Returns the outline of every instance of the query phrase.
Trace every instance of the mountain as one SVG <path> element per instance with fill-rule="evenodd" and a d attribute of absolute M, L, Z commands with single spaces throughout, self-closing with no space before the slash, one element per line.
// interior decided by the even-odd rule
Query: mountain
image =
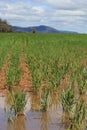
<path fill-rule="evenodd" d="M 51 27 L 43 25 L 39 26 L 34 27 L 34 29 L 38 32 L 51 32 L 55 33 L 59 32 L 59 31 Z"/>
<path fill-rule="evenodd" d="M 13 30 L 18 31 L 29 32 L 31 29 L 29 27 L 25 27 L 13 26 Z"/>
<path fill-rule="evenodd" d="M 59 31 L 51 27 L 43 25 L 39 25 L 41 26 L 37 26 L 27 27 L 23 27 L 13 26 L 13 29 L 16 31 L 20 31 L 29 32 L 33 30 L 33 29 L 37 32 L 45 32 L 43 33 L 48 32 L 56 33 L 59 32 Z"/>
<path fill-rule="evenodd" d="M 33 30 L 37 31 L 35 32 L 48 33 L 75 33 L 77 32 L 69 31 L 64 31 L 58 30 L 48 26 L 42 25 L 38 26 L 25 27 L 13 26 L 13 30 L 18 31 L 29 32 Z"/>

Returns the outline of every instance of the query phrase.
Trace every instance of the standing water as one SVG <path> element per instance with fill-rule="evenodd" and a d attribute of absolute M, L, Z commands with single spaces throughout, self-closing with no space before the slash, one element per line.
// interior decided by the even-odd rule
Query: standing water
<path fill-rule="evenodd" d="M 25 107 L 24 114 L 25 115 L 21 115 L 17 117 L 16 117 L 14 121 L 8 121 L 7 115 L 5 111 L 6 103 L 6 95 L 0 94 L 0 130 L 65 130 L 64 127 L 64 125 L 61 119 L 62 113 L 61 105 L 59 108 L 57 105 L 58 104 L 52 103 L 51 105 L 48 109 L 47 111 L 43 111 L 39 110 L 38 100 L 39 100 L 37 96 L 35 95 L 29 94 L 28 97 L 27 103 Z"/>

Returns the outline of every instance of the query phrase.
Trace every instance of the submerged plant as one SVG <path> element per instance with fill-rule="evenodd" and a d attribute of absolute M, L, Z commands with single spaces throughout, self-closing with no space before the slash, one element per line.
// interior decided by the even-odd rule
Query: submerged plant
<path fill-rule="evenodd" d="M 14 94 L 14 95 L 13 99 L 14 97 L 14 102 L 13 106 L 12 106 L 15 111 L 15 114 L 18 114 L 18 112 L 23 111 L 26 104 L 26 97 L 25 92 L 17 92 L 15 93 Z"/>
<path fill-rule="evenodd" d="M 11 100 L 7 102 L 9 103 L 7 103 L 9 107 L 6 109 L 9 109 L 7 112 L 9 111 L 10 115 L 10 117 L 14 115 L 14 116 L 16 116 L 24 113 L 23 112 L 23 111 L 25 107 L 27 101 L 26 100 L 26 96 L 25 92 L 21 92 L 19 91 L 13 92 L 14 91 L 10 92 L 9 91 L 9 96 L 8 100 Z M 11 115 L 12 113 L 13 115 Z"/>
<path fill-rule="evenodd" d="M 49 89 L 45 88 L 44 88 L 42 92 L 41 99 L 41 109 L 42 111 L 46 111 L 48 107 L 48 101 L 49 93 Z"/>
<path fill-rule="evenodd" d="M 86 121 L 86 110 L 87 108 L 85 103 L 84 100 L 80 99 L 82 100 L 80 100 L 76 103 L 76 107 L 74 112 L 74 116 L 72 120 L 70 122 L 68 130 L 87 130 L 84 128 L 87 128 Z"/>
<path fill-rule="evenodd" d="M 77 102 L 76 106 L 76 110 L 74 119 L 76 123 L 79 128 L 83 126 L 86 115 L 86 106 L 84 100 L 81 100 Z"/>
<path fill-rule="evenodd" d="M 75 94 L 73 89 L 69 88 L 68 87 L 65 91 L 64 89 L 61 95 L 61 100 L 63 111 L 63 112 L 62 116 L 66 126 L 67 127 L 70 121 L 73 117 L 73 111 L 75 104 Z"/>

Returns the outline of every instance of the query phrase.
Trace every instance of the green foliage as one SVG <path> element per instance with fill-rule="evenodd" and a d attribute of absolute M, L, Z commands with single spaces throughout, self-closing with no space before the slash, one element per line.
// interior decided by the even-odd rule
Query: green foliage
<path fill-rule="evenodd" d="M 85 130 L 87 128 L 86 119 L 86 115 L 87 117 L 86 112 L 87 107 L 84 101 L 85 100 L 80 99 L 82 100 L 78 100 L 76 104 L 76 107 L 74 112 L 74 116 L 69 125 L 69 126 L 68 130 L 80 130 L 84 129 Z"/>
<path fill-rule="evenodd" d="M 7 57 L 7 56 L 11 49 L 13 45 L 13 40 L 15 39 L 10 38 L 9 40 L 9 36 L 10 37 L 8 33 L 6 37 L 1 33 L 0 34 L 0 70 L 5 60 L 8 60 L 6 59 Z"/>
<path fill-rule="evenodd" d="M 69 112 L 71 111 L 73 106 L 75 103 L 75 98 L 74 100 L 75 96 L 75 93 L 73 89 L 69 88 L 68 87 L 65 91 L 64 89 L 61 95 L 62 104 L 63 108 L 64 111 Z"/>
<path fill-rule="evenodd" d="M 18 68 L 16 68 L 12 67 L 12 69 L 11 67 L 7 73 L 7 83 L 9 87 L 14 86 L 16 82 L 17 83 L 20 79 L 21 74 L 21 70 Z"/>
<path fill-rule="evenodd" d="M 16 116 L 18 114 L 20 113 L 18 112 L 23 112 L 25 106 L 27 101 L 26 99 L 26 95 L 25 92 L 21 92 L 19 91 L 13 92 L 14 91 L 10 92 L 9 91 L 10 96 L 9 100 L 10 98 L 9 106 L 10 104 L 10 111 L 14 111 Z"/>
<path fill-rule="evenodd" d="M 22 44 L 24 48 L 24 52 L 26 59 L 26 64 L 28 65 L 31 76 L 32 86 L 32 90 L 37 93 L 41 91 L 41 97 L 40 101 L 42 110 L 45 111 L 47 110 L 49 103 L 48 104 L 49 96 L 49 91 L 54 92 L 56 92 L 56 90 L 59 90 L 61 96 L 61 100 L 60 100 L 63 107 L 63 110 L 67 112 L 68 120 L 70 125 L 68 129 L 72 130 L 72 128 L 75 130 L 79 130 L 84 128 L 83 126 L 85 118 L 85 110 L 86 112 L 86 117 L 87 119 L 87 114 L 86 107 L 87 107 L 85 98 L 81 98 L 84 100 L 82 101 L 76 101 L 82 96 L 86 97 L 87 91 L 87 35 L 79 34 L 42 34 L 36 33 L 34 36 L 32 33 L 28 34 L 24 33 L 18 34 L 19 33 L 7 34 L 9 33 L 4 34 L 0 33 L 0 68 L 1 68 L 5 58 L 7 54 L 12 48 L 12 52 L 11 57 L 9 61 L 9 65 L 7 69 L 6 76 L 7 85 L 8 89 L 14 86 L 16 86 L 20 80 L 21 76 L 21 70 L 19 67 L 20 57 L 22 49 L 21 50 Z M 18 94 L 12 94 L 12 100 L 15 111 L 19 111 L 21 108 L 17 105 L 21 103 L 21 98 L 24 98 L 23 95 L 19 97 Z M 19 105 L 22 107 L 23 104 Z"/>
<path fill-rule="evenodd" d="M 33 91 L 36 92 L 39 90 L 41 83 L 41 73 L 37 70 L 39 69 L 36 69 L 32 71 L 32 79 Z"/>
<path fill-rule="evenodd" d="M 37 90 L 41 87 L 41 82 L 43 81 L 47 81 L 48 86 L 53 90 L 53 89 L 56 90 L 60 84 L 63 77 L 68 73 L 70 73 L 70 79 L 73 81 L 70 81 L 74 83 L 77 81 L 75 81 L 77 76 L 78 70 L 79 72 L 80 63 L 86 56 L 87 54 L 86 35 L 68 34 L 38 34 L 38 33 L 34 35 L 30 34 L 30 37 L 26 36 L 27 41 L 26 42 L 24 51 L 25 51 L 27 62 L 29 66 L 30 71 L 32 76 L 32 79 L 33 87 L 38 86 L 35 88 L 39 88 Z M 83 39 L 85 40 L 82 40 Z"/>
<path fill-rule="evenodd" d="M 86 93 L 87 89 L 87 68 L 83 66 L 84 67 L 80 67 L 79 70 L 79 72 L 77 76 L 78 87 L 80 95 Z"/>
<path fill-rule="evenodd" d="M 75 117 L 74 118 L 76 119 L 74 119 L 76 123 L 76 124 L 81 125 L 83 120 L 85 119 L 86 113 L 86 106 L 84 100 L 81 100 L 77 102 L 76 107 Z"/>
<path fill-rule="evenodd" d="M 49 89 L 45 88 L 44 87 L 42 92 L 41 99 L 41 110 L 43 111 L 47 111 L 48 106 L 49 102 L 48 101 L 49 93 Z"/>
<path fill-rule="evenodd" d="M 26 96 L 24 92 L 16 92 L 16 94 L 15 92 L 13 96 L 14 100 L 14 104 L 12 106 L 15 111 L 15 115 L 16 114 L 21 111 L 25 109 L 24 108 L 26 104 Z"/>
<path fill-rule="evenodd" d="M 22 74 L 20 67 L 19 69 L 19 64 L 21 52 L 21 46 L 22 46 L 20 42 L 21 42 L 20 39 L 15 43 L 15 46 L 14 46 L 12 54 L 10 59 L 9 66 L 7 70 L 6 76 L 7 84 L 7 89 L 13 88 L 11 87 L 17 85 L 20 80 L 21 76 L 21 72 Z"/>

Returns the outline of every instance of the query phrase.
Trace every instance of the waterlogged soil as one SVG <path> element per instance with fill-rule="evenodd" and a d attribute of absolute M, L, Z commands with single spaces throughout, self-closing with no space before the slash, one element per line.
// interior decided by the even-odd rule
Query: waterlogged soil
<path fill-rule="evenodd" d="M 36 98 L 35 95 L 31 95 L 30 92 L 27 97 L 28 101 L 27 99 L 27 104 L 26 104 L 24 112 L 24 116 L 22 115 L 18 116 L 15 120 L 11 122 L 12 121 L 8 121 L 7 114 L 5 108 L 6 110 L 6 95 L 2 94 L 0 94 L 0 130 L 65 130 L 64 126 L 64 122 L 63 124 L 61 117 L 62 115 L 62 111 L 61 106 L 59 107 L 55 106 L 54 104 L 52 105 L 51 106 L 46 112 L 41 112 L 43 111 L 38 110 L 38 106 L 36 106 L 37 104 L 37 100 L 32 100 Z"/>
<path fill-rule="evenodd" d="M 2 70 L 0 72 L 0 106 L 0 130 L 65 130 L 63 121 L 62 120 L 62 109 L 60 105 L 60 108 L 57 101 L 58 101 L 57 95 L 56 97 L 52 96 L 53 98 L 51 99 L 52 101 L 51 105 L 47 110 L 46 112 L 42 112 L 40 109 L 39 102 L 39 98 L 38 96 L 28 92 L 29 91 L 30 91 L 31 87 L 32 87 L 31 80 L 31 76 L 29 70 L 29 68 L 27 66 L 24 53 L 22 49 L 22 51 L 20 63 L 20 65 L 19 65 L 22 71 L 22 74 L 21 79 L 19 83 L 19 89 L 23 91 L 25 91 L 29 93 L 27 93 L 27 103 L 25 107 L 24 114 L 17 117 L 13 120 L 11 121 L 8 120 L 9 110 L 8 106 L 6 105 L 6 101 L 8 96 L 6 96 L 7 92 L 5 92 L 6 82 L 6 72 L 8 65 L 9 57 L 7 60 L 3 65 Z"/>

